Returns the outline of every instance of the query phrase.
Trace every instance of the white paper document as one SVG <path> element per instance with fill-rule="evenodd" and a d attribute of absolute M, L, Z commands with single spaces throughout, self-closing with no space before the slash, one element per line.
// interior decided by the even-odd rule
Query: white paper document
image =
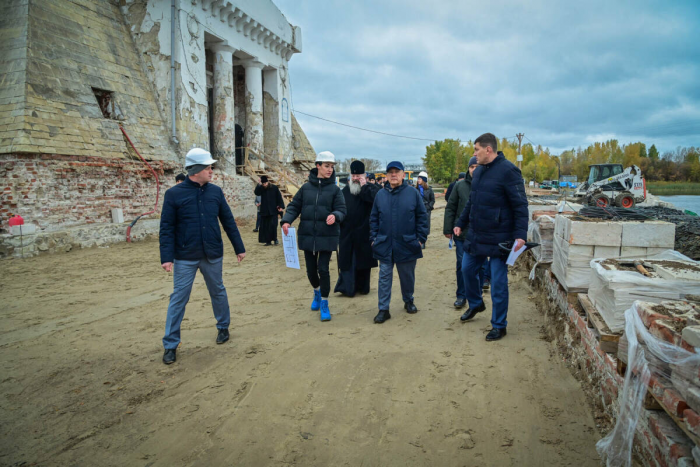
<path fill-rule="evenodd" d="M 288 227 L 288 235 L 284 235 L 284 233 L 282 230 L 283 249 L 287 268 L 301 269 L 300 268 L 298 252 L 296 236 L 294 227 Z"/>
<path fill-rule="evenodd" d="M 506 262 L 507 265 L 512 266 L 513 266 L 518 257 L 523 253 L 526 249 L 525 245 L 522 245 L 520 249 L 516 251 L 515 248 L 516 244 L 514 241 L 513 247 L 510 252 Z"/>

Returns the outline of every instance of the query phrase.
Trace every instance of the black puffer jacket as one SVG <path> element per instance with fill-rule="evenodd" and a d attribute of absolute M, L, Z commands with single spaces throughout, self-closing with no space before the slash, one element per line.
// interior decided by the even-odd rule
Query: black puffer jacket
<path fill-rule="evenodd" d="M 340 232 L 340 224 L 344 219 L 347 211 L 343 195 L 339 187 L 335 183 L 335 171 L 328 179 L 321 179 L 317 177 L 318 172 L 316 168 L 310 171 L 308 182 L 301 187 L 287 207 L 280 224 L 292 223 L 297 217 L 301 216 L 300 224 L 297 232 L 299 249 L 312 252 L 323 251 L 335 251 L 338 245 Z M 336 219 L 335 223 L 327 226 L 326 219 L 332 213 Z"/>

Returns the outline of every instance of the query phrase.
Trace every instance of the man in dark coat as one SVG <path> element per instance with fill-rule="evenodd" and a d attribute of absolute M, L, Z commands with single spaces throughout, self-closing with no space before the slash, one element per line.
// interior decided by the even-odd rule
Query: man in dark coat
<path fill-rule="evenodd" d="M 369 219 L 376 194 L 381 189 L 377 186 L 367 182 L 365 174 L 365 165 L 360 161 L 353 161 L 350 166 L 351 180 L 342 190 L 347 210 L 347 214 L 340 226 L 339 257 L 338 263 L 340 271 L 334 291 L 352 297 L 358 292 L 362 294 L 368 294 L 370 290 L 371 269 L 377 267 L 377 261 L 372 257 L 371 246 L 369 239 Z"/>
<path fill-rule="evenodd" d="M 269 246 L 274 242 L 275 246 L 278 244 L 277 233 L 277 217 L 279 213 L 283 212 L 285 206 L 284 201 L 278 187 L 269 182 L 268 177 L 263 175 L 260 180 L 261 183 L 256 186 L 254 193 L 256 196 L 260 196 L 260 204 L 259 209 L 261 219 L 259 229 L 259 242 Z"/>
<path fill-rule="evenodd" d="M 463 256 L 464 251 L 463 247 L 464 233 L 458 237 L 454 235 L 453 230 L 455 226 L 455 222 L 464 209 L 469 199 L 471 191 L 472 177 L 471 175 L 478 165 L 476 161 L 476 157 L 472 157 L 469 162 L 469 174 L 460 173 L 460 178 L 454 185 L 452 193 L 448 199 L 445 209 L 443 231 L 445 237 L 454 239 L 456 258 L 456 275 L 457 289 L 456 294 L 457 298 L 454 304 L 455 308 L 460 308 L 466 305 L 466 292 L 465 279 L 462 272 Z"/>
<path fill-rule="evenodd" d="M 477 274 L 488 256 L 491 264 L 492 329 L 486 336 L 487 341 L 497 340 L 506 335 L 508 303 L 508 285 L 506 260 L 508 255 L 500 249 L 499 243 L 514 242 L 516 251 L 524 247 L 528 224 L 528 203 L 520 170 L 504 157 L 503 152 L 497 152 L 497 139 L 493 134 L 487 133 L 476 138 L 474 154 L 479 165 L 474 172 L 470 198 L 455 226 L 453 233 L 458 236 L 465 230 L 463 270 L 466 281 L 466 292 L 469 308 L 462 317 L 461 321 L 468 321 L 478 313 L 485 310 L 481 288 Z"/>
<path fill-rule="evenodd" d="M 299 249 L 304 251 L 304 255 L 308 279 L 314 290 L 314 298 L 311 305 L 311 310 L 320 312 L 320 321 L 331 321 L 331 316 L 328 303 L 330 288 L 330 273 L 329 264 L 332 252 L 338 248 L 340 232 L 339 224 L 343 222 L 346 212 L 344 197 L 335 182 L 335 157 L 330 151 L 323 151 L 316 156 L 316 167 L 310 171 L 308 180 L 295 195 L 281 221 L 283 232 L 287 236 L 289 226 L 297 217 L 301 216 L 298 232 L 298 241 Z"/>
<path fill-rule="evenodd" d="M 389 310 L 393 277 L 393 269 L 395 264 L 399 276 L 404 308 L 410 314 L 418 311 L 414 303 L 415 270 L 417 259 L 422 257 L 422 245 L 427 241 L 428 229 L 427 212 L 420 193 L 404 180 L 404 168 L 402 162 L 392 161 L 387 166 L 387 175 L 388 183 L 376 196 L 370 218 L 370 239 L 372 243 L 373 255 L 380 263 L 378 291 L 378 313 L 374 319 L 374 323 L 382 323 L 391 318 Z"/>
<path fill-rule="evenodd" d="M 174 289 L 168 306 L 163 344 L 165 350 L 163 360 L 166 365 L 176 362 L 176 350 L 180 342 L 180 328 L 197 270 L 201 271 L 208 289 L 217 323 L 218 335 L 215 343 L 221 344 L 229 340 L 230 309 L 226 290 L 223 284 L 222 269 L 224 250 L 219 221 L 223 227 L 234 248 L 239 262 L 245 258 L 245 249 L 234 218 L 220 187 L 209 183 L 213 175 L 212 165 L 216 162 L 206 150 L 195 148 L 188 152 L 185 164 L 188 176 L 185 180 L 166 191 L 160 221 L 160 254 L 162 268 L 167 272 L 174 272 Z"/>
<path fill-rule="evenodd" d="M 466 175 L 466 173 L 461 171 L 458 175 L 458 179 L 450 183 L 445 193 L 445 200 L 448 201 L 453 190 L 455 185 L 461 180 L 465 179 Z"/>

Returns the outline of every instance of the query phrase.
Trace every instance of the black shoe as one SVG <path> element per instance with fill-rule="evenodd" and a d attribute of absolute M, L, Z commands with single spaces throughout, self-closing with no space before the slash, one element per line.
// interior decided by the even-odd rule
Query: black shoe
<path fill-rule="evenodd" d="M 263 245 L 265 246 L 271 246 L 271 244 L 272 243 L 268 242 Z"/>
<path fill-rule="evenodd" d="M 278 245 L 279 244 L 277 240 L 275 240 L 274 243 L 274 245 Z"/>
<path fill-rule="evenodd" d="M 457 308 L 461 308 L 466 305 L 467 301 L 466 299 L 462 298 L 458 298 L 454 303 L 454 307 Z"/>
<path fill-rule="evenodd" d="M 164 355 L 163 358 L 163 363 L 167 365 L 174 363 L 176 360 L 176 349 L 165 349 Z"/>
<path fill-rule="evenodd" d="M 216 341 L 217 344 L 222 344 L 228 341 L 230 336 L 229 337 L 229 333 L 228 329 L 219 329 Z"/>
<path fill-rule="evenodd" d="M 473 318 L 477 313 L 482 312 L 486 309 L 485 305 L 482 301 L 482 304 L 473 309 L 469 308 L 460 318 L 461 321 L 464 322 L 469 320 Z"/>
<path fill-rule="evenodd" d="M 406 302 L 404 305 L 404 307 L 407 312 L 407 313 L 412 314 L 419 312 L 418 311 L 417 307 L 414 304 L 412 299 L 410 302 Z"/>
<path fill-rule="evenodd" d="M 391 314 L 390 316 L 389 310 L 380 310 L 374 319 L 374 323 L 380 324 L 385 322 L 386 320 L 391 319 Z"/>
<path fill-rule="evenodd" d="M 492 328 L 486 336 L 486 341 L 493 341 L 498 340 L 504 337 L 507 333 L 506 329 L 504 328 L 502 329 Z"/>
<path fill-rule="evenodd" d="M 490 280 L 486 279 L 482 287 L 483 290 L 488 290 L 490 287 Z"/>
<path fill-rule="evenodd" d="M 258 229 L 254 229 L 253 232 L 257 232 L 260 230 Z"/>

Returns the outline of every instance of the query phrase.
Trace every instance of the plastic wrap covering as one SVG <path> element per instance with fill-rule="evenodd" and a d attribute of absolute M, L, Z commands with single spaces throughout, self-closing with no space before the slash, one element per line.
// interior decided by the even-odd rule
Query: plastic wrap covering
<path fill-rule="evenodd" d="M 585 292 L 589 287 L 591 272 L 590 262 L 593 258 L 593 246 L 577 245 L 571 245 L 565 240 L 555 234 L 553 239 L 554 243 L 551 271 L 568 292 L 580 291 Z"/>
<path fill-rule="evenodd" d="M 627 368 L 623 387 L 619 394 L 619 414 L 614 428 L 607 436 L 599 441 L 595 447 L 608 466 L 632 466 L 632 449 L 636 427 L 642 410 L 643 401 L 651 380 L 654 386 L 664 386 L 658 381 L 667 381 L 669 385 L 674 377 L 684 385 L 697 391 L 700 368 L 700 354 L 694 353 L 658 338 L 644 324 L 650 320 L 649 306 L 655 306 L 637 301 L 624 313 L 625 321 L 625 335 L 620 342 L 618 357 L 627 360 Z"/>
<path fill-rule="evenodd" d="M 539 263 L 551 263 L 553 256 L 553 242 L 554 218 L 547 215 L 542 215 L 531 222 L 528 228 L 528 241 L 536 242 L 540 244 L 539 248 L 535 248 L 531 250 L 535 260 Z"/>
<path fill-rule="evenodd" d="M 700 281 L 682 279 L 678 280 L 666 279 L 655 275 L 647 277 L 635 270 L 609 270 L 602 264 L 609 260 L 595 259 L 590 262 L 591 272 L 590 284 L 588 293 L 589 297 L 612 332 L 617 332 L 624 329 L 624 313 L 636 299 L 656 303 L 666 300 L 681 299 L 687 294 L 699 293 L 700 289 Z M 651 268 L 664 261 L 683 261 L 687 264 L 700 266 L 700 262 L 696 262 L 673 250 L 669 250 L 640 260 Z M 624 258 L 630 264 L 634 264 L 634 258 Z M 621 258 L 613 258 L 620 262 Z"/>

